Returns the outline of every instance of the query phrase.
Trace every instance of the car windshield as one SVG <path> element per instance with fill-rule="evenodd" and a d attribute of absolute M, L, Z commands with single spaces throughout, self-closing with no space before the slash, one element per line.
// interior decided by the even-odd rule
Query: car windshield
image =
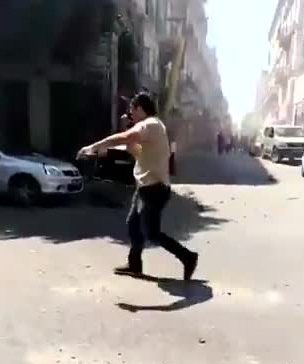
<path fill-rule="evenodd" d="M 275 134 L 280 137 L 304 137 L 304 131 L 302 128 L 286 127 L 282 127 L 280 128 L 276 128 L 275 130 Z"/>

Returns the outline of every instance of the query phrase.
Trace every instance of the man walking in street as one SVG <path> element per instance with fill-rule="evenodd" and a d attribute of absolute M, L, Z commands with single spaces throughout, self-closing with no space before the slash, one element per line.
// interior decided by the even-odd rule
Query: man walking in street
<path fill-rule="evenodd" d="M 133 197 L 132 204 L 127 220 L 129 234 L 131 245 L 127 265 L 115 269 L 115 274 L 128 275 L 139 277 L 143 274 L 142 261 L 142 254 L 146 240 L 160 245 L 180 260 L 184 267 L 184 280 L 190 280 L 196 268 L 198 260 L 198 254 L 190 251 L 184 247 L 178 242 L 161 231 L 161 218 L 163 210 L 169 201 L 171 192 L 169 170 L 170 147 L 165 126 L 157 116 L 156 105 L 148 93 L 140 93 L 131 101 L 131 115 L 135 125 L 127 131 L 113 135 L 92 145 L 82 148 L 78 153 L 78 158 L 97 153 L 102 153 L 109 148 L 121 145 L 127 145 L 128 150 L 135 158 L 134 176 L 136 181 L 136 190 Z"/>
<path fill-rule="evenodd" d="M 222 155 L 225 149 L 225 141 L 224 136 L 222 131 L 220 131 L 217 136 L 217 145 L 218 155 Z"/>

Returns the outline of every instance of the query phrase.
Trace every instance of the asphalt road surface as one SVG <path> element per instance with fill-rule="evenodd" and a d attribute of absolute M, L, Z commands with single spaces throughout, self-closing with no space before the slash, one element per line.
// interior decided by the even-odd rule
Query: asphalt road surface
<path fill-rule="evenodd" d="M 277 165 L 240 155 L 220 157 L 194 154 L 187 156 L 179 168 L 174 187 L 176 192 L 165 217 L 165 227 L 188 246 L 200 253 L 199 267 L 192 282 L 186 283 L 181 280 L 182 268 L 176 260 L 157 247 L 147 249 L 144 256 L 146 280 L 117 277 L 112 274 L 112 267 L 125 261 L 127 250 L 124 222 L 125 208 L 121 203 L 128 204 L 129 192 L 115 187 L 115 194 L 109 195 L 113 187 L 96 185 L 89 201 L 75 202 L 71 205 L 42 207 L 26 210 L 6 206 L 0 207 L 0 251 L 1 255 L 0 276 L 1 293 L 0 306 L 0 346 L 1 362 L 7 364 L 94 364 L 304 364 L 303 336 L 304 332 L 304 238 L 303 224 L 304 182 L 298 166 Z"/>

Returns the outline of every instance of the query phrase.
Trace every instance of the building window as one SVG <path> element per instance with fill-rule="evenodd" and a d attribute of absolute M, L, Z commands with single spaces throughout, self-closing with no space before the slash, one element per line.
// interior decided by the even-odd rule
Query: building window
<path fill-rule="evenodd" d="M 145 0 L 145 12 L 146 16 L 150 16 L 148 17 L 154 18 L 156 14 L 155 13 L 156 9 L 156 5 L 154 1 L 152 0 Z M 127 0 L 129 1 L 131 0 Z"/>
<path fill-rule="evenodd" d="M 146 15 L 150 15 L 150 1 L 152 0 L 145 0 L 145 11 Z"/>

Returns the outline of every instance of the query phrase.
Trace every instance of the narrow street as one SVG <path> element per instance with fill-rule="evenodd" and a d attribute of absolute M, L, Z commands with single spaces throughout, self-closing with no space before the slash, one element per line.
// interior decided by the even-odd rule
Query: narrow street
<path fill-rule="evenodd" d="M 0 350 L 2 362 L 8 364 L 94 364 L 304 364 L 304 348 L 302 344 L 304 320 L 303 228 L 304 179 L 300 176 L 300 166 L 279 165 L 238 154 L 220 157 L 194 153 L 182 162 L 174 185 L 175 195 L 165 217 L 167 230 L 201 255 L 194 282 L 186 283 L 181 280 L 182 270 L 180 264 L 159 248 L 151 247 L 144 255 L 147 280 L 117 277 L 112 274 L 113 267 L 125 261 L 127 249 L 124 221 L 126 210 L 115 205 L 105 209 L 94 197 L 89 205 L 81 201 L 62 207 L 48 207 L 25 210 L 6 206 L 0 207 L 0 251 L 2 259 L 0 270 L 1 297 L 0 304 Z M 127 192 L 120 191 L 114 196 L 126 198 Z"/>

